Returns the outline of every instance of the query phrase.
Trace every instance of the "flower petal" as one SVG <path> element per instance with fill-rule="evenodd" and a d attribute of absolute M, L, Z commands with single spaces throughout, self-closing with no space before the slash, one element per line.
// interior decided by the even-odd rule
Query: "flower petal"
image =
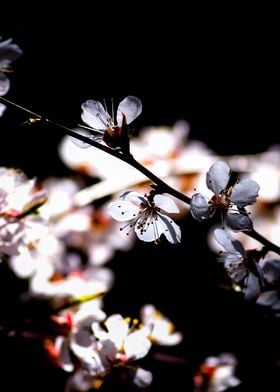
<path fill-rule="evenodd" d="M 117 114 L 117 124 L 121 127 L 123 118 L 122 113 L 125 115 L 127 124 L 129 124 L 133 121 L 139 116 L 142 111 L 142 104 L 140 100 L 137 97 L 133 96 L 127 96 L 127 97 L 123 99 L 120 103 L 118 107 Z"/>
<path fill-rule="evenodd" d="M 56 341 L 56 347 L 59 351 L 59 360 L 60 364 L 64 371 L 68 372 L 72 372 L 74 370 L 74 366 L 72 361 L 71 358 L 69 348 L 69 339 L 61 336 L 59 336 Z"/>
<path fill-rule="evenodd" d="M 250 230 L 249 231 L 253 229 L 253 224 L 251 220 L 247 215 L 236 213 L 228 213 L 225 217 L 225 222 L 231 229 L 239 231 L 248 230 Z"/>
<path fill-rule="evenodd" d="M 103 106 L 99 101 L 91 100 L 87 100 L 86 102 L 81 105 L 83 111 L 81 117 L 84 123 L 95 129 L 105 130 L 108 126 L 108 115 Z"/>
<path fill-rule="evenodd" d="M 8 78 L 2 73 L 0 71 L 0 96 L 4 96 L 8 91 L 10 87 L 10 82 Z"/>
<path fill-rule="evenodd" d="M 227 230 L 223 229 L 216 229 L 215 228 L 214 233 L 215 238 L 220 245 L 222 245 L 226 252 L 235 253 L 237 253 L 241 255 L 245 258 L 246 258 L 246 253 L 244 248 L 240 241 L 236 240 Z"/>
<path fill-rule="evenodd" d="M 169 217 L 166 216 L 159 213 L 158 216 L 157 226 L 161 229 L 160 230 L 165 236 L 169 242 L 173 244 L 178 243 L 180 243 L 181 239 L 181 230 L 179 226 Z"/>
<path fill-rule="evenodd" d="M 148 387 L 152 382 L 153 378 L 153 376 L 151 372 L 138 367 L 134 374 L 133 381 L 133 382 L 137 387 L 144 388 Z"/>
<path fill-rule="evenodd" d="M 0 42 L 0 68 L 2 68 L 8 65 L 13 61 L 17 59 L 23 53 L 22 51 L 17 44 L 13 44 L 11 38 L 4 41 Z"/>
<path fill-rule="evenodd" d="M 160 225 L 158 225 L 158 215 L 154 218 L 150 216 L 146 219 L 146 220 L 145 224 L 140 224 L 135 226 L 135 232 L 138 238 L 143 241 L 148 242 L 157 241 L 164 232 L 166 230 Z"/>
<path fill-rule="evenodd" d="M 6 106 L 1 103 L 0 104 L 0 117 L 3 115 L 5 110 L 6 110 Z"/>
<path fill-rule="evenodd" d="M 206 179 L 207 187 L 214 192 L 215 196 L 221 193 L 227 186 L 229 181 L 230 175 L 230 169 L 228 165 L 224 162 L 222 161 L 218 161 L 212 165 L 206 175 Z"/>
<path fill-rule="evenodd" d="M 68 138 L 77 146 L 81 148 L 87 148 L 91 147 L 91 145 L 85 142 L 74 137 L 69 136 L 71 137 Z M 75 133 L 79 134 L 88 138 L 91 139 L 93 138 L 92 134 L 87 130 L 78 127 L 72 129 Z"/>
<path fill-rule="evenodd" d="M 250 272 L 249 272 L 246 284 L 244 291 L 244 298 L 247 300 L 255 300 L 259 295 L 261 291 L 261 289 L 259 279 L 257 276 Z"/>
<path fill-rule="evenodd" d="M 145 357 L 149 351 L 152 345 L 151 341 L 148 338 L 149 332 L 150 332 L 148 328 L 146 327 L 142 327 L 142 328 L 128 335 L 124 342 L 123 346 L 127 359 L 137 360 L 138 359 Z"/>
<path fill-rule="evenodd" d="M 106 327 L 108 331 L 108 339 L 112 341 L 118 349 L 120 349 L 129 332 L 129 328 L 128 324 L 123 317 L 119 314 L 115 314 L 108 317 L 108 318 L 105 322 Z"/>
<path fill-rule="evenodd" d="M 155 205 L 159 208 L 169 213 L 179 213 L 179 209 L 178 207 L 172 198 L 163 195 L 157 194 L 154 198 Z"/>
<path fill-rule="evenodd" d="M 278 310 L 280 310 L 280 303 L 279 292 L 275 290 L 271 290 L 271 291 L 262 292 L 258 298 L 256 302 L 258 304 L 264 306 L 268 306 L 277 311 Z"/>
<path fill-rule="evenodd" d="M 64 392 L 71 392 L 75 391 L 86 392 L 90 390 L 92 386 L 93 382 L 93 376 L 88 373 L 88 371 L 82 370 L 76 370 L 69 378 L 68 376 L 65 386 Z"/>
<path fill-rule="evenodd" d="M 224 267 L 228 275 L 234 282 L 238 282 L 238 283 L 244 279 L 248 273 L 248 269 L 247 266 L 241 256 L 236 253 L 232 254 L 233 253 L 226 253 L 220 257 L 221 261 L 223 258 L 224 266 Z"/>
<path fill-rule="evenodd" d="M 267 282 L 272 283 L 272 284 L 279 281 L 280 279 L 280 260 L 278 259 L 267 259 L 269 260 L 265 260 L 263 264 L 262 270 L 264 278 Z"/>
<path fill-rule="evenodd" d="M 123 200 L 132 202 L 133 203 L 140 207 L 140 204 L 145 203 L 147 203 L 147 199 L 143 196 L 140 194 L 136 192 L 130 191 L 126 191 L 121 197 Z"/>
<path fill-rule="evenodd" d="M 158 213 L 156 217 L 149 217 L 146 222 L 144 227 L 136 224 L 135 231 L 139 239 L 143 241 L 148 242 L 157 241 L 163 233 L 165 235 L 168 241 L 172 243 L 176 243 L 180 242 L 181 236 L 181 231 L 179 227 L 171 218 Z"/>
<path fill-rule="evenodd" d="M 255 203 L 258 196 L 258 194 L 260 187 L 254 180 L 247 179 L 243 179 L 245 180 L 242 180 L 238 183 L 234 185 L 231 196 L 230 198 L 231 202 L 235 203 L 237 206 L 242 207 Z"/>
<path fill-rule="evenodd" d="M 190 210 L 193 217 L 200 222 L 201 222 L 205 219 L 206 219 L 210 218 L 211 214 L 211 213 L 208 202 L 207 201 L 203 195 L 199 193 L 195 193 L 192 197 L 190 205 Z"/>
<path fill-rule="evenodd" d="M 115 219 L 119 221 L 129 221 L 136 218 L 138 216 L 139 212 L 139 207 L 138 207 L 131 202 L 129 201 L 122 200 L 118 201 L 109 203 L 108 207 L 107 208 L 108 213 Z"/>

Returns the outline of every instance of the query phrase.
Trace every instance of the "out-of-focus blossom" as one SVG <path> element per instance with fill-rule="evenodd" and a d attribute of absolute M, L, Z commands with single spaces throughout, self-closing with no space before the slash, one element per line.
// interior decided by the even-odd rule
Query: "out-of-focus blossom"
<path fill-rule="evenodd" d="M 149 336 L 152 342 L 161 345 L 166 345 L 168 346 L 175 345 L 181 342 L 183 337 L 181 332 L 175 332 L 175 328 L 174 324 L 151 304 L 148 304 L 143 306 L 140 312 L 140 318 L 144 326 L 148 326 L 151 328 L 151 332 Z"/>
<path fill-rule="evenodd" d="M 221 392 L 226 390 L 230 388 L 238 386 L 242 382 L 234 375 L 237 365 L 237 361 L 234 355 L 230 353 L 223 353 L 216 357 L 213 356 L 206 358 L 204 362 L 200 366 L 197 372 L 194 377 L 195 392 Z"/>
<path fill-rule="evenodd" d="M 94 335 L 97 339 L 98 354 L 101 361 L 98 370 L 89 364 L 88 370 L 93 376 L 97 376 L 101 369 L 103 372 L 115 366 L 121 366 L 126 367 L 131 363 L 146 356 L 151 347 L 151 342 L 149 338 L 150 332 L 150 328 L 146 326 L 141 326 L 137 320 L 132 320 L 129 318 L 124 319 L 121 315 L 116 314 L 109 317 L 104 323 L 106 330 L 100 327 L 99 323 L 93 323 L 92 327 L 93 329 Z M 152 379 L 151 373 L 147 371 L 142 371 L 136 366 L 130 370 L 133 370 L 133 382 L 139 386 L 147 386 L 147 382 L 151 383 Z"/>
<path fill-rule="evenodd" d="M 95 336 L 99 341 L 101 348 L 99 351 L 101 356 L 103 356 L 103 362 L 109 366 L 113 363 L 124 363 L 142 358 L 147 355 L 151 347 L 151 343 L 149 339 L 150 329 L 146 326 L 141 326 L 137 320 L 135 322 L 129 318 L 124 319 L 121 315 L 116 314 L 109 317 L 104 323 L 106 329 L 103 329 L 98 323 L 94 323 L 92 327 Z"/>
<path fill-rule="evenodd" d="M 221 229 L 215 229 L 214 234 L 217 241 L 225 250 L 225 252 L 221 252 L 218 259 L 222 262 L 227 273 L 233 281 L 239 284 L 243 287 L 245 298 L 249 300 L 257 298 L 260 293 L 261 289 L 262 272 L 261 268 L 254 258 L 253 253 L 248 255 L 240 242 L 233 237 L 227 230 Z"/>
<path fill-rule="evenodd" d="M 47 225 L 43 226 L 39 222 L 38 226 L 34 226 L 32 232 L 34 239 L 26 241 L 18 247 L 18 253 L 10 256 L 9 263 L 10 267 L 18 277 L 25 279 L 30 278 L 39 273 L 50 277 L 53 273 L 55 260 L 62 256 L 63 249 L 61 244 L 49 233 L 49 229 Z"/>
<path fill-rule="evenodd" d="M 81 366 L 67 382 L 66 390 L 73 391 L 87 391 L 93 388 L 97 389 L 101 386 L 107 375 L 115 370 L 120 371 L 122 376 L 130 379 L 133 383 L 139 387 L 146 387 L 152 383 L 152 373 L 139 367 L 134 362 L 146 356 L 151 347 L 151 343 L 148 337 L 150 332 L 150 328 L 141 326 L 138 320 L 124 319 L 120 314 L 114 314 L 106 319 L 101 326 L 98 322 L 93 322 L 92 327 L 93 334 L 85 340 L 90 344 L 84 344 L 85 349 L 79 345 L 75 344 L 74 350 L 72 349 L 73 354 L 81 360 Z"/>
<path fill-rule="evenodd" d="M 10 87 L 10 82 L 5 73 L 12 72 L 10 64 L 15 60 L 22 54 L 22 51 L 17 44 L 12 43 L 12 39 L 7 39 L 7 40 L 0 42 L 0 96 L 4 96 L 8 91 Z M 3 114 L 6 106 L 0 103 L 0 118 Z"/>
<path fill-rule="evenodd" d="M 93 322 L 102 321 L 107 317 L 100 307 L 101 303 L 97 300 L 93 300 L 78 306 L 78 312 L 69 311 L 65 311 L 60 315 L 54 318 L 59 325 L 63 326 L 64 334 L 57 337 L 53 346 L 47 341 L 47 347 L 51 353 L 53 358 L 64 371 L 71 372 L 74 370 L 74 364 L 71 357 L 73 355 L 81 361 L 82 361 L 84 357 L 90 350 L 95 349 L 96 340 L 91 331 L 91 326 Z M 82 306 L 86 304 L 86 308 L 81 311 Z"/>
<path fill-rule="evenodd" d="M 128 229 L 129 230 L 134 229 L 138 238 L 144 241 L 149 242 L 153 241 L 157 242 L 160 238 L 163 233 L 170 243 L 176 243 L 180 242 L 181 236 L 181 231 L 179 227 L 170 217 L 165 215 L 164 212 L 169 213 L 178 213 L 179 209 L 175 203 L 170 197 L 158 194 L 152 197 L 147 196 L 143 196 L 135 192 L 126 192 L 119 201 L 111 202 L 108 207 L 109 214 L 115 219 L 119 221 L 128 221 L 127 225 L 122 228 L 122 230 Z"/>
<path fill-rule="evenodd" d="M 105 143 L 114 148 L 117 147 L 124 147 L 123 143 L 128 143 L 128 137 L 127 130 L 124 129 L 127 125 L 134 121 L 140 114 L 142 110 L 142 103 L 136 96 L 128 96 L 120 102 L 117 110 L 116 119 L 115 118 L 114 108 L 112 106 L 112 115 L 110 115 L 105 104 L 103 106 L 99 101 L 89 100 L 82 104 L 82 120 L 94 131 L 101 131 L 103 135 L 103 139 Z"/>
<path fill-rule="evenodd" d="M 106 203 L 98 208 L 93 206 L 79 207 L 75 204 L 75 196 L 82 185 L 71 179 L 57 179 L 53 178 L 43 182 L 43 186 L 48 190 L 48 200 L 43 207 L 41 213 L 49 219 L 50 223 L 51 232 L 65 244 L 69 244 L 73 248 L 84 253 L 87 257 L 88 263 L 94 266 L 99 266 L 104 264 L 113 258 L 116 250 L 121 250 L 125 251 L 132 248 L 134 242 L 132 237 L 123 236 L 119 229 L 121 223 L 115 221 L 108 213 Z"/>
<path fill-rule="evenodd" d="M 235 183 L 235 185 L 231 186 L 229 185 L 230 177 L 230 168 L 224 161 L 219 161 L 212 165 L 206 176 L 206 181 L 207 187 L 215 194 L 209 201 L 200 193 L 193 194 L 190 206 L 191 212 L 194 218 L 201 222 L 205 219 L 211 218 L 216 211 L 220 211 L 225 222 L 228 226 L 235 230 L 251 230 L 253 226 L 251 220 L 246 212 L 239 210 L 249 205 L 254 204 L 258 195 L 259 186 L 255 181 L 248 179 L 244 179 Z"/>
<path fill-rule="evenodd" d="M 161 178 L 166 179 L 168 183 L 185 193 L 194 189 L 197 183 L 197 178 L 202 170 L 206 170 L 214 161 L 213 153 L 202 143 L 195 141 L 186 142 L 189 130 L 189 125 L 184 121 L 178 121 L 171 127 L 150 127 L 142 129 L 138 137 L 133 137 L 130 141 L 130 150 L 135 159 Z M 93 200 L 103 197 L 110 194 L 121 192 L 138 184 L 145 185 L 148 179 L 134 168 L 120 160 L 93 147 L 86 150 L 80 148 L 70 141 L 70 137 L 65 137 L 60 146 L 60 155 L 65 164 L 74 170 L 82 172 L 94 177 L 99 177 L 102 181 L 80 191 L 75 198 L 75 202 L 79 205 L 84 205 L 89 203 Z M 122 173 L 121 177 L 118 173 Z"/>
<path fill-rule="evenodd" d="M 280 198 L 280 174 L 279 170 L 280 162 L 280 145 L 272 145 L 268 150 L 258 154 L 246 155 L 235 155 L 227 157 L 227 161 L 232 169 L 238 172 L 246 172 L 249 178 L 256 181 L 260 186 L 258 202 L 269 203 L 277 202 Z"/>
<path fill-rule="evenodd" d="M 0 253 L 14 255 L 19 253 L 19 246 L 23 244 L 28 247 L 34 246 L 36 242 L 45 235 L 47 231 L 46 222 L 40 216 L 35 214 L 40 206 L 45 202 L 47 197 L 45 190 L 41 191 L 36 190 L 34 180 L 28 180 L 23 173 L 12 169 L 0 168 Z"/>

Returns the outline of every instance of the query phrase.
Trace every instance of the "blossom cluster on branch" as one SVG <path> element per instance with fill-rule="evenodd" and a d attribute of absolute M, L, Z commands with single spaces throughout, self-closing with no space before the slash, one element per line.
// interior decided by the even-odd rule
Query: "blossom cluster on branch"
<path fill-rule="evenodd" d="M 231 289 L 243 294 L 245 300 L 254 302 L 275 317 L 280 316 L 280 253 L 279 228 L 280 216 L 279 203 L 280 197 L 279 152 L 276 147 L 259 155 L 220 157 L 199 141 L 187 140 L 190 126 L 184 121 L 177 121 L 173 127 L 148 127 L 139 132 L 139 136 L 132 136 L 129 126 L 142 112 L 142 102 L 136 96 L 128 96 L 121 101 L 115 111 L 113 100 L 110 105 L 89 99 L 81 105 L 83 125 L 69 128 L 2 97 L 9 91 L 9 80 L 6 75 L 12 62 L 23 53 L 10 39 L 0 42 L 0 100 L 0 116 L 4 114 L 5 104 L 28 113 L 30 126 L 40 120 L 50 127 L 61 129 L 66 135 L 58 146 L 61 159 L 73 172 L 73 177 L 59 179 L 54 177 L 39 181 L 29 179 L 17 168 L 0 167 L 0 254 L 2 263 L 19 279 L 27 282 L 27 289 L 20 301 L 41 301 L 48 304 L 47 331 L 35 330 L 30 320 L 19 329 L 9 323 L 0 327 L 2 331 L 40 339 L 53 363 L 69 374 L 64 391 L 87 391 L 100 388 L 112 372 L 118 375 L 118 382 L 130 381 L 140 388 L 147 388 L 152 382 L 152 373 L 140 364 L 153 347 L 178 345 L 184 338 L 171 321 L 151 304 L 143 304 L 136 318 L 120 314 L 116 306 L 115 314 L 107 315 L 103 300 L 118 278 L 106 264 L 112 260 L 117 251 L 125 252 L 132 249 L 137 239 L 146 242 L 153 242 L 159 246 L 163 242 L 178 246 L 188 239 L 180 227 L 183 221 L 192 217 L 203 225 L 208 220 L 213 220 L 213 228 L 209 233 L 209 245 L 223 265 Z M 208 356 L 193 375 L 193 391 L 219 392 L 238 385 L 241 381 L 233 374 L 238 362 L 232 353 L 223 353 L 217 356 Z"/>

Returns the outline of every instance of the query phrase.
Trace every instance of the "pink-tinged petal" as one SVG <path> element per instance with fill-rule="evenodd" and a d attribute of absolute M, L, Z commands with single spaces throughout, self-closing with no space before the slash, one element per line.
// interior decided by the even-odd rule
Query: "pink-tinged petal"
<path fill-rule="evenodd" d="M 145 327 L 144 327 L 134 332 L 133 332 L 127 336 L 127 337 L 124 342 L 123 346 L 127 359 L 137 360 L 138 359 L 145 357 L 149 351 L 152 345 L 151 341 L 148 338 L 149 333 L 149 329 Z"/>
<path fill-rule="evenodd" d="M 133 381 L 133 382 L 137 387 L 141 388 L 145 388 L 149 386 L 152 382 L 153 378 L 153 376 L 151 372 L 143 369 L 141 368 L 137 368 L 134 374 Z"/>
<path fill-rule="evenodd" d="M 221 193 L 227 186 L 229 181 L 230 175 L 230 169 L 228 165 L 224 162 L 222 161 L 218 161 L 212 165 L 206 175 L 206 179 L 207 187 L 214 192 L 215 196 Z"/>
<path fill-rule="evenodd" d="M 223 229 L 216 229 L 215 228 L 214 233 L 215 238 L 220 245 L 222 245 L 226 252 L 232 253 L 236 253 L 237 252 L 245 258 L 246 258 L 246 253 L 244 248 L 240 241 L 236 240 L 227 230 Z"/>
<path fill-rule="evenodd" d="M 195 193 L 192 197 L 190 205 L 190 210 L 193 217 L 200 222 L 211 217 L 211 211 L 209 207 L 209 205 L 207 201 L 203 195 L 199 193 Z"/>
<path fill-rule="evenodd" d="M 237 206 L 242 207 L 255 203 L 258 196 L 258 193 L 260 188 L 258 184 L 253 180 L 247 179 L 243 179 L 245 180 L 242 180 L 238 183 L 234 185 L 231 196 L 230 198 L 231 202 L 235 203 Z"/>
<path fill-rule="evenodd" d="M 84 123 L 95 129 L 105 130 L 108 126 L 108 115 L 103 106 L 99 101 L 91 100 L 87 100 L 86 102 L 81 105 L 83 111 L 81 117 Z"/>
<path fill-rule="evenodd" d="M 133 121 L 139 116 L 142 111 L 142 104 L 140 100 L 137 97 L 133 96 L 128 96 L 121 101 L 118 107 L 117 114 L 117 123 L 120 127 L 122 124 L 123 118 L 122 114 L 124 114 L 126 119 L 127 124 L 129 124 Z"/>
<path fill-rule="evenodd" d="M 118 201 L 109 203 L 108 208 L 107 206 L 107 211 L 112 217 L 113 218 L 119 221 L 129 221 L 136 218 L 138 216 L 139 212 L 139 207 L 138 207 L 131 202 L 129 201 L 122 200 Z"/>
<path fill-rule="evenodd" d="M 178 207 L 172 198 L 163 195 L 157 194 L 154 198 L 155 205 L 159 208 L 169 213 L 179 213 L 179 209 Z"/>
<path fill-rule="evenodd" d="M 2 73 L 0 71 L 0 96 L 4 96 L 8 91 L 10 87 L 10 82 L 8 78 Z"/>
<path fill-rule="evenodd" d="M 249 230 L 249 231 L 253 229 L 253 224 L 250 218 L 246 215 L 238 213 L 228 213 L 225 217 L 225 222 L 230 228 L 234 230 L 241 231 Z"/>

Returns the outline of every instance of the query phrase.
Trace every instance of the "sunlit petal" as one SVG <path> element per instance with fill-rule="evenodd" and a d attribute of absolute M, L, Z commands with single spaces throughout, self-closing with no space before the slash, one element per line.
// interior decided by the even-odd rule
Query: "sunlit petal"
<path fill-rule="evenodd" d="M 245 179 L 238 182 L 240 183 L 235 184 L 232 191 L 231 198 L 230 198 L 233 203 L 236 203 L 237 206 L 242 207 L 255 203 L 258 196 L 258 193 L 260 188 L 258 184 L 254 181 L 249 179 Z"/>
<path fill-rule="evenodd" d="M 0 96 L 1 96 L 5 95 L 8 91 L 10 87 L 10 82 L 8 78 L 2 73 L 0 71 Z"/>
<path fill-rule="evenodd" d="M 139 212 L 139 207 L 138 207 L 129 201 L 121 200 L 118 201 L 109 203 L 107 210 L 109 214 L 110 215 L 115 219 L 119 221 L 128 221 L 134 219 L 138 216 Z"/>
<path fill-rule="evenodd" d="M 219 162 L 214 163 L 209 170 L 206 175 L 206 179 L 207 187 L 211 190 L 217 195 L 221 193 L 227 186 L 229 181 L 230 175 L 230 169 L 228 165 L 224 162 L 222 161 L 217 161 Z"/>
<path fill-rule="evenodd" d="M 124 114 L 126 119 L 127 124 L 129 124 L 133 121 L 139 116 L 142 111 L 142 104 L 140 100 L 137 97 L 133 96 L 127 96 L 127 97 L 123 99 L 120 103 L 118 107 L 117 114 L 117 122 L 120 127 L 121 127 L 123 118 L 122 114 Z"/>
<path fill-rule="evenodd" d="M 169 213 L 179 213 L 179 209 L 174 200 L 167 196 L 161 195 L 162 194 L 158 194 L 154 196 L 154 201 L 156 205 L 156 206 L 165 211 Z"/>
<path fill-rule="evenodd" d="M 138 367 L 134 374 L 133 383 L 137 386 L 141 388 L 145 388 L 149 386 L 152 382 L 153 378 L 153 376 L 151 372 Z"/>
<path fill-rule="evenodd" d="M 227 230 L 223 229 L 215 229 L 214 231 L 214 235 L 219 244 L 223 246 L 226 252 L 236 253 L 237 252 L 244 257 L 246 257 L 246 253 L 244 248 L 242 244 L 231 235 Z"/>
<path fill-rule="evenodd" d="M 108 126 L 108 115 L 105 110 L 103 106 L 99 101 L 91 100 L 87 100 L 86 102 L 81 105 L 83 111 L 81 116 L 84 123 L 95 129 L 105 130 Z"/>
<path fill-rule="evenodd" d="M 199 193 L 195 193 L 192 197 L 190 205 L 190 210 L 193 217 L 200 222 L 211 217 L 211 212 L 209 208 L 209 205 L 207 201 L 203 195 Z"/>
<path fill-rule="evenodd" d="M 247 215 L 236 213 L 228 213 L 225 217 L 225 221 L 226 223 L 231 229 L 240 231 L 247 230 L 252 230 L 253 228 L 253 224 L 251 220 Z"/>

